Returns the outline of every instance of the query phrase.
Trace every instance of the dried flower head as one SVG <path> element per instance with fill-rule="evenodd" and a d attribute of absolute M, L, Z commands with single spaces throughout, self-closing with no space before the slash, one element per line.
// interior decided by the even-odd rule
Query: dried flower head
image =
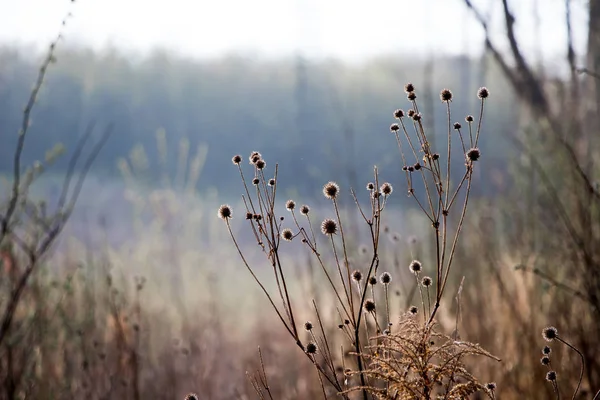
<path fill-rule="evenodd" d="M 428 276 L 424 276 L 421 281 L 421 282 L 424 287 L 428 287 L 431 286 L 432 282 L 432 278 L 431 278 Z"/>
<path fill-rule="evenodd" d="M 556 381 L 557 377 L 557 375 L 555 371 L 549 371 L 546 375 L 546 380 L 552 382 Z"/>
<path fill-rule="evenodd" d="M 311 354 L 316 354 L 318 350 L 317 346 L 315 343 L 311 342 L 306 345 L 306 353 Z"/>
<path fill-rule="evenodd" d="M 246 215 L 245 219 L 247 220 L 251 220 L 253 218 L 253 214 L 251 212 L 247 212 Z"/>
<path fill-rule="evenodd" d="M 546 366 L 550 364 L 550 358 L 547 356 L 543 356 L 540 360 L 541 364 Z"/>
<path fill-rule="evenodd" d="M 400 119 L 400 118 L 404 117 L 404 111 L 402 109 L 398 109 L 394 111 L 394 116 L 396 119 Z"/>
<path fill-rule="evenodd" d="M 393 188 L 391 184 L 387 182 L 386 182 L 382 184 L 380 188 L 381 193 L 385 196 L 389 196 L 393 191 Z"/>
<path fill-rule="evenodd" d="M 221 205 L 218 210 L 218 217 L 224 220 L 229 220 L 227 219 L 232 218 L 232 209 L 229 205 L 225 204 L 223 205 Z"/>
<path fill-rule="evenodd" d="M 419 170 L 422 168 L 421 164 L 418 162 L 413 165 L 414 170 L 418 171 Z"/>
<path fill-rule="evenodd" d="M 262 159 L 260 159 L 256 161 L 255 165 L 257 169 L 261 170 L 265 168 L 266 166 L 266 162 Z"/>
<path fill-rule="evenodd" d="M 383 272 L 380 276 L 380 282 L 385 285 L 389 284 L 392 280 L 391 274 L 388 272 Z"/>
<path fill-rule="evenodd" d="M 332 181 L 331 181 L 324 185 L 323 189 L 323 193 L 325 197 L 332 200 L 336 198 L 339 193 L 339 188 L 338 184 Z"/>
<path fill-rule="evenodd" d="M 440 94 L 440 98 L 442 102 L 447 102 L 451 101 L 452 97 L 452 92 L 448 89 L 443 89 Z"/>
<path fill-rule="evenodd" d="M 256 186 L 259 185 L 260 181 L 259 178 L 253 178 L 252 183 L 252 184 Z"/>
<path fill-rule="evenodd" d="M 269 179 L 268 184 L 268 185 L 272 187 L 275 186 L 276 181 L 274 180 L 276 179 L 273 178 Z"/>
<path fill-rule="evenodd" d="M 255 164 L 258 160 L 262 158 L 262 156 L 258 151 L 254 151 L 250 154 L 249 158 L 250 164 Z"/>
<path fill-rule="evenodd" d="M 291 199 L 286 202 L 286 209 L 289 211 L 291 211 L 295 209 L 295 207 L 296 203 L 292 200 Z"/>
<path fill-rule="evenodd" d="M 374 312 L 376 308 L 375 302 L 371 299 L 367 299 L 366 301 L 365 299 L 364 307 L 365 311 L 369 312 L 370 313 Z"/>
<path fill-rule="evenodd" d="M 411 109 L 410 108 L 407 112 L 408 117 L 412 118 L 414 116 L 415 112 L 415 110 Z"/>
<path fill-rule="evenodd" d="M 377 278 L 375 276 L 371 276 L 369 279 L 369 284 L 374 285 L 378 284 L 377 283 Z"/>
<path fill-rule="evenodd" d="M 321 226 L 321 230 L 323 234 L 328 235 L 333 235 L 337 233 L 337 229 L 338 229 L 336 220 L 330 219 L 326 219 L 322 222 Z"/>
<path fill-rule="evenodd" d="M 313 329 L 313 325 L 310 321 L 306 321 L 304 325 L 304 329 L 307 331 L 311 331 Z"/>
<path fill-rule="evenodd" d="M 412 273 L 417 274 L 421 272 L 422 270 L 422 266 L 421 262 L 417 260 L 414 260 L 410 263 L 409 268 L 409 269 Z"/>
<path fill-rule="evenodd" d="M 241 163 L 242 159 L 243 158 L 239 155 L 234 155 L 236 156 L 233 156 L 232 160 L 233 164 L 238 165 Z"/>
<path fill-rule="evenodd" d="M 371 190 L 370 191 L 374 190 L 375 186 L 373 182 L 369 182 L 366 186 L 367 190 Z"/>
<path fill-rule="evenodd" d="M 550 326 L 543 329 L 542 334 L 543 338 L 547 341 L 550 342 L 557 338 L 558 336 L 558 332 L 556 328 L 551 326 Z"/>
<path fill-rule="evenodd" d="M 484 99 L 488 97 L 489 96 L 489 92 L 487 88 L 485 87 L 480 87 L 477 93 L 478 98 L 480 99 Z"/>
<path fill-rule="evenodd" d="M 542 350 L 542 354 L 547 355 L 549 355 L 551 352 L 552 351 L 550 347 L 548 346 L 544 346 Z"/>
<path fill-rule="evenodd" d="M 361 271 L 359 270 L 354 270 L 352 274 L 352 278 L 355 282 L 359 283 L 362 279 L 363 276 Z"/>
<path fill-rule="evenodd" d="M 404 90 L 407 94 L 414 91 L 415 89 L 414 85 L 412 83 L 408 83 L 404 86 Z"/>
<path fill-rule="evenodd" d="M 396 123 L 392 123 L 390 126 L 390 130 L 391 132 L 395 132 L 399 131 L 400 128 L 398 124 Z"/>
<path fill-rule="evenodd" d="M 411 92 L 407 94 L 407 99 L 411 101 L 414 101 L 416 98 L 417 97 L 415 92 Z"/>
<path fill-rule="evenodd" d="M 465 121 L 469 123 L 473 122 L 474 121 L 474 117 L 472 115 L 468 115 L 465 117 Z"/>
<path fill-rule="evenodd" d="M 455 130 L 458 130 L 462 128 L 460 127 L 462 127 L 460 123 L 456 122 L 453 126 Z"/>
<path fill-rule="evenodd" d="M 479 148 L 475 147 L 476 148 L 471 148 L 471 149 L 467 151 L 466 156 L 469 161 L 473 162 L 479 160 L 479 159 L 481 155 Z"/>
<path fill-rule="evenodd" d="M 291 229 L 287 228 L 282 230 L 281 235 L 282 238 L 287 241 L 291 241 L 293 239 L 294 235 Z"/>
<path fill-rule="evenodd" d="M 308 215 L 310 211 L 310 210 L 309 206 L 305 205 L 302 205 L 300 209 L 301 214 L 306 215 Z"/>
<path fill-rule="evenodd" d="M 412 313 L 410 314 L 416 315 L 418 312 L 418 308 L 415 306 L 411 306 L 409 309 L 409 313 Z"/>
<path fill-rule="evenodd" d="M 485 385 L 488 390 L 493 391 L 495 390 L 497 386 L 495 382 L 490 382 Z"/>
<path fill-rule="evenodd" d="M 185 396 L 184 400 L 199 400 L 199 398 L 197 394 L 193 393 L 190 393 Z"/>
<path fill-rule="evenodd" d="M 415 113 L 412 118 L 415 121 L 421 121 L 422 117 L 422 114 L 420 113 Z"/>

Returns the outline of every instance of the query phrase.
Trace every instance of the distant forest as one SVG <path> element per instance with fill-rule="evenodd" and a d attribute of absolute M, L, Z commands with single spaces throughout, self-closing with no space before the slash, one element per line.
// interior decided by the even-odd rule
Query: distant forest
<path fill-rule="evenodd" d="M 198 146 L 206 146 L 207 154 L 197 187 L 200 192 L 212 187 L 230 193 L 239 193 L 239 185 L 233 177 L 231 157 L 239 153 L 246 159 L 251 150 L 259 150 L 270 164 L 279 163 L 279 179 L 299 194 L 311 196 L 328 180 L 334 179 L 344 185 L 362 186 L 372 178 L 372 166 L 377 164 L 384 179 L 400 184 L 403 180 L 396 142 L 389 131 L 394 109 L 410 107 L 402 88 L 407 81 L 415 84 L 421 113 L 427 126 L 435 131 L 435 140 L 446 140 L 447 129 L 445 105 L 440 102 L 439 93 L 443 87 L 453 90 L 452 121 L 464 122 L 466 114 L 478 114 L 477 87 L 486 85 L 492 94 L 485 112 L 485 128 L 480 145 L 483 156 L 479 174 L 486 177 L 476 186 L 489 193 L 499 190 L 488 177 L 493 173 L 504 174 L 512 153 L 506 137 L 515 126 L 518 110 L 509 86 L 491 60 L 460 57 L 430 60 L 401 55 L 373 59 L 360 65 L 351 65 L 332 60 L 314 61 L 300 57 L 275 60 L 263 60 L 233 55 L 207 60 L 194 60 L 159 51 L 141 60 L 111 48 L 98 53 L 90 50 L 63 48 L 57 55 L 57 62 L 50 66 L 49 74 L 35 110 L 24 160 L 28 163 L 44 158 L 45 152 L 60 141 L 70 150 L 92 120 L 100 130 L 114 122 L 114 134 L 102 152 L 94 168 L 94 173 L 110 177 L 119 175 L 118 160 L 144 149 L 148 167 L 147 182 L 151 184 L 160 171 L 156 138 L 157 131 L 164 129 L 169 159 L 166 168 L 171 175 L 176 169 L 180 140 L 187 139 L 192 154 Z M 10 171 L 23 109 L 39 68 L 41 58 L 21 49 L 5 47 L 0 49 L 0 173 Z M 52 168 L 59 171 L 66 167 L 66 156 Z M 453 171 L 458 179 L 463 171 L 457 168 Z"/>

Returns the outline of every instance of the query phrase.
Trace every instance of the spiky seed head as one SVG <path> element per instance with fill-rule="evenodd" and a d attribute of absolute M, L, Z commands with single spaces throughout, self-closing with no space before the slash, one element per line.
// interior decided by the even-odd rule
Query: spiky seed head
<path fill-rule="evenodd" d="M 489 95 L 489 90 L 485 87 L 480 87 L 478 90 L 477 95 L 479 99 L 484 99 L 488 97 Z"/>
<path fill-rule="evenodd" d="M 311 342 L 306 345 L 306 353 L 311 354 L 316 354 L 318 350 L 317 346 L 315 343 Z"/>
<path fill-rule="evenodd" d="M 228 219 L 232 218 L 232 209 L 230 205 L 224 204 L 219 207 L 218 213 L 218 217 L 224 220 L 228 220 Z"/>
<path fill-rule="evenodd" d="M 349 325 L 350 323 L 351 322 L 347 319 L 345 319 L 344 322 L 345 325 Z"/>
<path fill-rule="evenodd" d="M 374 190 L 375 186 L 373 182 L 369 182 L 366 186 L 367 190 L 371 190 L 370 191 Z"/>
<path fill-rule="evenodd" d="M 394 111 L 394 116 L 396 119 L 400 119 L 404 117 L 404 111 L 402 109 L 398 109 Z"/>
<path fill-rule="evenodd" d="M 408 166 L 407 169 L 409 172 L 413 172 L 414 170 L 414 166 Z"/>
<path fill-rule="evenodd" d="M 393 132 L 397 132 L 400 128 L 398 124 L 396 123 L 394 123 L 390 125 L 390 131 Z"/>
<path fill-rule="evenodd" d="M 305 205 L 302 205 L 300 209 L 301 214 L 306 215 L 308 215 L 310 211 L 310 210 L 309 206 Z"/>
<path fill-rule="evenodd" d="M 292 200 L 291 199 L 286 202 L 286 209 L 289 211 L 291 211 L 295 209 L 296 203 Z"/>
<path fill-rule="evenodd" d="M 546 375 L 546 380 L 552 382 L 556 381 L 557 377 L 557 375 L 555 371 L 549 371 Z"/>
<path fill-rule="evenodd" d="M 474 117 L 472 115 L 468 115 L 465 117 L 465 121 L 469 123 L 473 122 L 474 121 Z"/>
<path fill-rule="evenodd" d="M 294 235 L 291 229 L 287 228 L 283 230 L 282 229 L 281 236 L 282 238 L 287 241 L 291 241 L 293 239 Z"/>
<path fill-rule="evenodd" d="M 306 321 L 304 325 L 305 330 L 307 331 L 311 331 L 313 329 L 313 325 L 312 322 L 308 321 Z"/>
<path fill-rule="evenodd" d="M 249 158 L 250 164 L 255 164 L 258 160 L 262 158 L 262 156 L 258 151 L 254 151 L 250 154 Z"/>
<path fill-rule="evenodd" d="M 363 275 L 361 271 L 359 270 L 354 270 L 352 274 L 352 278 L 355 282 L 359 283 L 362 279 Z"/>
<path fill-rule="evenodd" d="M 243 158 L 239 155 L 236 155 L 232 157 L 232 160 L 233 164 L 238 165 L 241 163 L 242 159 Z"/>
<path fill-rule="evenodd" d="M 185 396 L 184 400 L 199 400 L 199 397 L 194 393 L 190 393 Z"/>
<path fill-rule="evenodd" d="M 421 282 L 424 287 L 428 287 L 431 286 L 432 282 L 432 278 L 431 278 L 428 276 L 424 276 L 421 281 Z"/>
<path fill-rule="evenodd" d="M 550 342 L 557 338 L 558 336 L 558 332 L 556 328 L 552 326 L 550 326 L 543 329 L 542 334 L 543 338 L 547 341 Z"/>
<path fill-rule="evenodd" d="M 451 101 L 452 97 L 452 92 L 448 89 L 443 89 L 440 94 L 440 98 L 442 102 L 447 102 Z"/>
<path fill-rule="evenodd" d="M 549 355 L 551 352 L 552 351 L 550 347 L 548 346 L 544 346 L 542 350 L 542 354 L 547 355 Z"/>
<path fill-rule="evenodd" d="M 413 167 L 414 169 L 414 170 L 418 171 L 419 170 L 423 167 L 421 165 L 418 161 L 417 163 L 415 163 Z"/>
<path fill-rule="evenodd" d="M 422 270 L 422 264 L 421 262 L 417 260 L 413 260 L 410 264 L 409 266 L 409 270 L 413 273 L 415 274 L 419 274 Z"/>
<path fill-rule="evenodd" d="M 326 219 L 322 222 L 321 226 L 321 230 L 323 234 L 328 235 L 333 235 L 337 233 L 337 229 L 338 229 L 336 220 L 330 219 Z"/>
<path fill-rule="evenodd" d="M 411 109 L 410 108 L 407 112 L 408 117 L 411 118 L 415 115 L 415 110 Z"/>
<path fill-rule="evenodd" d="M 471 148 L 471 149 L 467 151 L 466 156 L 469 161 L 473 162 L 479 160 L 481 153 L 479 149 L 480 148 L 474 147 L 476 148 Z"/>
<path fill-rule="evenodd" d="M 497 386 L 495 382 L 490 382 L 486 384 L 486 388 L 491 391 L 494 391 L 495 390 Z"/>
<path fill-rule="evenodd" d="M 393 188 L 391 184 L 387 182 L 386 182 L 382 184 L 380 188 L 381 193 L 385 196 L 389 196 L 393 191 Z"/>
<path fill-rule="evenodd" d="M 413 118 L 414 121 L 420 121 L 422 119 L 422 115 L 419 113 L 415 113 L 412 118 Z"/>
<path fill-rule="evenodd" d="M 540 360 L 541 364 L 546 366 L 550 364 L 550 358 L 546 355 L 547 356 L 543 356 Z"/>
<path fill-rule="evenodd" d="M 251 220 L 253 218 L 253 214 L 251 212 L 247 212 L 245 218 L 247 220 Z"/>
<path fill-rule="evenodd" d="M 339 193 L 339 186 L 336 182 L 331 181 L 324 185 L 323 189 L 323 193 L 325 197 L 332 200 L 336 198 Z"/>
<path fill-rule="evenodd" d="M 407 99 L 411 101 L 412 101 L 416 100 L 416 96 L 417 97 L 415 92 L 411 92 L 407 94 Z"/>
<path fill-rule="evenodd" d="M 272 187 L 275 186 L 275 182 L 276 182 L 274 178 L 270 178 L 272 179 L 269 179 L 268 185 Z"/>
<path fill-rule="evenodd" d="M 408 170 L 408 166 L 403 166 L 402 169 L 403 171 L 407 171 Z"/>
<path fill-rule="evenodd" d="M 367 299 L 366 301 L 365 299 L 364 307 L 365 311 L 369 312 L 370 313 L 374 312 L 376 308 L 375 302 L 371 299 Z"/>
<path fill-rule="evenodd" d="M 377 278 L 375 276 L 371 276 L 369 279 L 369 284 L 374 285 L 378 284 L 377 283 Z"/>
<path fill-rule="evenodd" d="M 266 166 L 266 162 L 262 159 L 256 161 L 255 166 L 260 170 L 264 169 Z"/>
<path fill-rule="evenodd" d="M 408 83 L 404 86 L 404 90 L 407 94 L 414 91 L 415 89 L 414 85 L 412 83 Z"/>
<path fill-rule="evenodd" d="M 252 184 L 256 186 L 259 185 L 260 181 L 259 178 L 255 178 L 252 180 Z"/>
<path fill-rule="evenodd" d="M 439 153 L 435 153 L 432 155 L 432 159 L 435 161 L 439 159 L 440 157 Z"/>
<path fill-rule="evenodd" d="M 412 306 L 409 309 L 409 311 L 412 315 L 416 315 L 418 312 L 418 308 L 416 306 Z"/>
<path fill-rule="evenodd" d="M 389 284 L 392 280 L 392 277 L 390 273 L 388 272 L 383 272 L 380 276 L 380 282 L 385 285 Z"/>
<path fill-rule="evenodd" d="M 457 130 L 461 129 L 462 126 L 461 125 L 459 122 L 455 122 L 453 126 L 455 130 Z"/>

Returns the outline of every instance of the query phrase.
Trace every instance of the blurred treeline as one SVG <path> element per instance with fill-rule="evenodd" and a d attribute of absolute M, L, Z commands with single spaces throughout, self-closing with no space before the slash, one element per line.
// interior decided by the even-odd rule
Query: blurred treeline
<path fill-rule="evenodd" d="M 253 150 L 260 150 L 268 162 L 278 162 L 280 182 L 292 182 L 287 186 L 301 195 L 314 195 L 316 188 L 328 179 L 335 179 L 342 184 L 362 187 L 372 176 L 372 166 L 376 163 L 387 180 L 401 182 L 400 165 L 395 151 L 390 152 L 389 127 L 394 109 L 409 107 L 402 88 L 409 81 L 416 85 L 420 94 L 420 110 L 437 137 L 444 141 L 447 133 L 447 116 L 438 91 L 447 87 L 453 91 L 452 122 L 463 121 L 466 114 L 478 114 L 476 89 L 485 84 L 493 94 L 493 100 L 486 112 L 486 131 L 479 146 L 485 155 L 481 163 L 486 175 L 500 177 L 506 174 L 506 163 L 512 156 L 507 138 L 513 128 L 505 122 L 515 118 L 517 110 L 513 95 L 501 72 L 490 59 L 461 57 L 429 59 L 400 54 L 370 60 L 358 65 L 332 60 L 315 61 L 298 56 L 285 59 L 267 60 L 231 55 L 216 59 L 192 60 L 161 50 L 144 57 L 137 57 L 109 48 L 99 52 L 86 49 L 67 48 L 58 53 L 38 102 L 24 160 L 28 164 L 44 157 L 44 153 L 58 142 L 70 149 L 91 120 L 102 126 L 114 122 L 114 134 L 96 163 L 94 171 L 109 177 L 118 174 L 117 160 L 142 146 L 148 160 L 148 184 L 158 175 L 156 131 L 165 129 L 171 160 L 176 160 L 181 139 L 188 140 L 192 152 L 198 146 L 208 146 L 208 155 L 196 188 L 201 191 L 214 186 L 222 193 L 238 195 L 237 182 L 230 179 L 230 159 L 236 153 L 246 156 Z M 41 55 L 25 49 L 4 46 L 0 50 L 0 130 L 3 139 L 0 148 L 0 172 L 10 170 L 23 108 L 38 69 Z M 498 183 L 507 179 L 485 180 L 479 186 L 481 191 L 492 194 L 505 189 Z M 67 166 L 65 158 L 54 167 L 59 172 Z M 167 165 L 169 174 L 177 168 L 177 161 Z M 456 179 L 460 179 L 463 170 L 455 169 Z"/>

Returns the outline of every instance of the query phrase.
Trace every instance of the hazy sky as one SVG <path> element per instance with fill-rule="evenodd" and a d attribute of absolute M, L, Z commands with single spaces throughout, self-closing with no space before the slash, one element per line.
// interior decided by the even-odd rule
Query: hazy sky
<path fill-rule="evenodd" d="M 110 44 L 127 49 L 145 51 L 153 47 L 162 46 L 191 56 L 210 56 L 233 51 L 254 52 L 264 56 L 288 54 L 301 50 L 311 55 L 336 57 L 355 60 L 382 53 L 406 54 L 410 52 L 476 53 L 481 50 L 483 33 L 465 7 L 463 0 L 193 0 L 79 0 L 71 6 L 70 0 L 0 0 L 0 41 L 44 45 L 54 36 L 64 15 L 71 9 L 74 16 L 69 22 L 65 35 L 70 43 L 83 43 L 98 47 Z M 566 38 L 564 24 L 564 0 L 511 0 L 516 16 L 519 37 L 527 43 L 532 54 L 543 53 L 545 57 L 562 54 Z M 586 29 L 585 0 L 574 0 L 574 26 L 579 49 L 585 49 Z M 501 35 L 505 27 L 501 23 L 501 2 L 497 0 L 473 0 L 485 12 L 489 12 L 494 21 L 493 30 Z M 538 32 L 534 27 L 537 17 L 540 21 Z M 533 13 L 537 2 L 539 14 Z"/>

